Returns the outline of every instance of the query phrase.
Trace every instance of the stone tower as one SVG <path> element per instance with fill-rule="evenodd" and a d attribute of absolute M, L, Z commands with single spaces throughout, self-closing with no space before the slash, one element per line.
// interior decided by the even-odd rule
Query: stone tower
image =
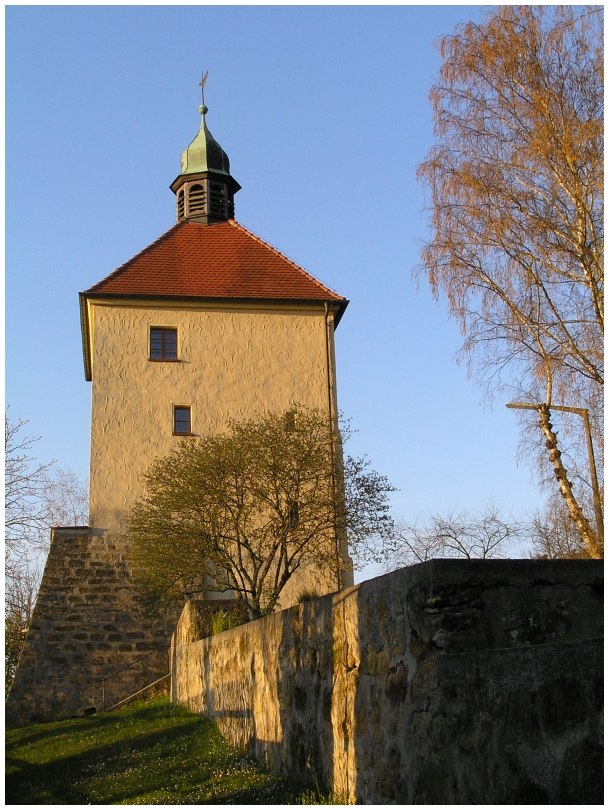
<path fill-rule="evenodd" d="M 229 419 L 252 418 L 266 411 L 287 410 L 294 401 L 324 411 L 333 424 L 337 417 L 334 332 L 348 302 L 234 220 L 234 194 L 241 188 L 231 174 L 228 156 L 212 136 L 206 124 L 207 108 L 202 104 L 200 130 L 182 155 L 180 173 L 170 186 L 176 197 L 177 222 L 165 234 L 80 296 L 84 368 L 92 390 L 89 526 L 55 530 L 32 624 L 7 707 L 7 721 L 14 724 L 65 717 L 93 706 L 106 708 L 167 671 L 166 651 L 172 627 L 149 622 L 140 616 L 129 576 L 129 563 L 122 538 L 130 506 L 143 492 L 142 476 L 153 459 L 167 455 L 183 437 L 222 432 Z M 336 573 L 319 574 L 316 587 L 328 592 L 337 589 Z"/>

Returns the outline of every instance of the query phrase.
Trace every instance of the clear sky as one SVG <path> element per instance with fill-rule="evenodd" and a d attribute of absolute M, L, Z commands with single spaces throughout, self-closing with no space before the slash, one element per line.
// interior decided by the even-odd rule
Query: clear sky
<path fill-rule="evenodd" d="M 454 360 L 462 339 L 443 302 L 434 303 L 425 282 L 418 286 L 411 275 L 428 232 L 423 190 L 414 174 L 434 140 L 428 93 L 441 63 L 434 42 L 461 22 L 482 17 L 480 6 L 15 6 L 6 8 L 6 399 L 13 417 L 29 420 L 27 432 L 41 437 L 36 450 L 42 460 L 53 458 L 84 478 L 89 474 L 90 387 L 83 375 L 78 296 L 175 224 L 174 197 L 168 187 L 179 172 L 180 155 L 199 129 L 200 73 L 209 69 L 206 97 L 208 127 L 230 157 L 232 174 L 243 187 L 236 197 L 236 219 L 351 301 L 336 334 L 339 405 L 358 431 L 348 450 L 364 455 L 400 489 L 393 498 L 395 513 L 408 519 L 453 508 L 478 509 L 493 500 L 507 512 L 521 515 L 541 501 L 528 466 L 516 462 L 518 433 L 515 415 L 498 399 L 491 408 L 483 404 L 483 393 Z"/>

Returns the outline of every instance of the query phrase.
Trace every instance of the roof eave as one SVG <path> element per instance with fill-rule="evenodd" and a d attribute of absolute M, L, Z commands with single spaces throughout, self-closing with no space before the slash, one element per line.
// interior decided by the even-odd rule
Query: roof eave
<path fill-rule="evenodd" d="M 86 381 L 92 381 L 90 326 L 87 301 L 89 296 L 85 293 L 81 292 L 79 296 L 81 330 L 83 354 L 83 359 L 85 378 Z"/>
<path fill-rule="evenodd" d="M 169 301 L 176 302 L 182 301 L 189 302 L 195 301 L 215 303 L 234 304 L 252 303 L 267 304 L 295 304 L 311 306 L 322 306 L 327 303 L 336 311 L 335 323 L 338 324 L 349 302 L 347 299 L 298 298 L 248 297 L 223 297 L 156 294 L 104 292 L 100 291 L 91 292 L 87 291 L 79 294 L 81 298 L 81 324 L 85 316 L 88 330 L 88 315 L 86 305 L 84 317 L 82 313 L 82 300 L 95 299 Z"/>
<path fill-rule="evenodd" d="M 342 299 L 337 309 L 334 321 L 335 327 L 337 327 L 350 301 L 346 299 Z"/>

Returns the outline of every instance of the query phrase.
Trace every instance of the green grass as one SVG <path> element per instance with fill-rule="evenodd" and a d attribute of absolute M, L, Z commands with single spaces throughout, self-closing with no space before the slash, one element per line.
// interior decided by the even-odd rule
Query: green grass
<path fill-rule="evenodd" d="M 292 804 L 311 803 L 312 793 L 301 793 L 284 779 L 268 773 L 241 752 L 229 746 L 212 722 L 206 717 L 192 714 L 182 707 L 172 706 L 166 696 L 146 702 L 133 704 L 119 711 L 94 716 L 32 726 L 6 731 L 6 804 Z"/>

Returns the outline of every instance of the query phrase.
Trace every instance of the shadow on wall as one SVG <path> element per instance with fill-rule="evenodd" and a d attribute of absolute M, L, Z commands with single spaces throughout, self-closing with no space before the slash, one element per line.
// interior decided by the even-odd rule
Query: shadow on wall
<path fill-rule="evenodd" d="M 210 645 L 203 645 L 203 672 L 207 674 L 203 706 L 207 715 L 217 723 L 222 733 L 231 740 L 239 740 L 244 741 L 251 740 L 255 734 L 254 713 L 251 702 L 251 695 L 246 691 L 245 686 L 238 678 L 223 677 L 220 685 L 216 687 L 210 660 L 213 651 Z"/>
<path fill-rule="evenodd" d="M 197 705 L 218 723 L 219 730 L 234 744 L 244 746 L 268 768 L 323 791 L 330 791 L 337 782 L 334 732 L 338 702 L 336 683 L 340 673 L 334 672 L 333 661 L 335 655 L 333 598 L 329 596 L 295 606 L 251 624 L 189 645 L 186 654 L 189 662 L 185 667 L 179 652 L 174 658 L 177 668 L 190 668 L 195 676 L 185 688 L 185 699 L 193 709 Z M 203 691 L 200 700 L 193 699 L 197 691 L 196 680 L 197 658 L 200 662 Z M 178 677 L 178 701 L 183 693 L 185 677 Z M 341 730 L 341 746 L 345 737 Z"/>
<path fill-rule="evenodd" d="M 252 753 L 270 769 L 300 781 L 304 785 L 338 797 L 355 799 L 356 764 L 354 695 L 357 685 L 359 661 L 359 639 L 355 589 L 351 588 L 342 592 L 302 603 L 265 619 L 256 627 L 264 628 L 251 645 L 241 636 L 238 649 L 240 676 L 216 682 L 213 645 L 206 645 L 203 664 L 207 683 L 216 683 L 207 697 L 208 711 L 231 740 L 247 741 Z"/>
<path fill-rule="evenodd" d="M 330 791 L 335 782 L 334 765 L 333 711 L 335 706 L 335 679 L 333 675 L 333 621 L 334 617 L 332 596 L 312 601 L 307 601 L 265 619 L 265 623 L 273 627 L 274 631 L 264 633 L 261 642 L 252 659 L 255 715 L 251 744 L 254 755 L 269 768 L 323 791 Z"/>
<path fill-rule="evenodd" d="M 332 597 L 303 602 L 289 611 L 289 620 L 284 622 L 279 658 L 278 705 L 283 737 L 283 747 L 275 753 L 275 759 L 284 759 L 283 772 L 297 775 L 304 783 L 328 792 L 334 783 L 333 765 L 335 757 L 335 741 L 332 733 L 334 724 L 332 714 L 335 703 L 335 684 L 332 674 L 335 651 L 333 647 L 333 629 L 334 615 Z M 289 764 L 285 767 L 286 758 Z"/>

